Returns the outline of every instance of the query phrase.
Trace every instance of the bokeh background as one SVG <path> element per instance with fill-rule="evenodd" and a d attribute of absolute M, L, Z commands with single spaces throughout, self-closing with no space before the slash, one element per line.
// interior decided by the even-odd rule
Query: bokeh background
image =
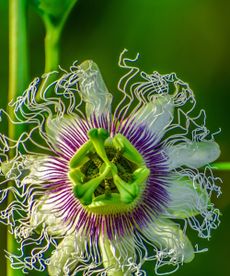
<path fill-rule="evenodd" d="M 66 23 L 62 39 L 60 65 L 66 69 L 76 60 L 93 59 L 99 66 L 110 91 L 116 95 L 116 86 L 122 72 L 117 65 L 119 54 L 126 47 L 129 51 L 128 56 L 132 58 L 139 52 L 140 56 L 139 64 L 142 69 L 149 73 L 156 70 L 162 73 L 176 72 L 181 79 L 188 83 L 195 93 L 199 108 L 205 108 L 207 115 L 207 124 L 211 131 L 215 131 L 221 128 L 223 132 L 216 138 L 222 149 L 221 161 L 230 161 L 230 149 L 229 145 L 230 133 L 230 93 L 229 88 L 230 72 L 229 68 L 230 64 L 229 52 L 230 46 L 230 0 L 79 0 Z M 199 240 L 195 235 L 191 234 L 193 240 L 198 242 L 204 247 L 209 246 L 209 252 L 198 254 L 193 262 L 184 265 L 173 276 L 199 276 L 204 275 L 217 276 L 225 276 L 230 275 L 229 265 L 230 261 L 230 184 L 230 172 L 219 172 L 215 173 L 223 179 L 222 189 L 223 195 L 215 202 L 223 214 L 221 226 L 214 232 L 210 241 Z M 42 74 L 44 67 L 44 50 L 43 46 L 44 34 L 44 28 L 39 16 L 29 7 L 29 38 L 30 60 L 30 75 L 31 79 Z M 0 2 L 0 108 L 5 108 L 7 103 L 8 75 L 8 1 L 4 0 Z M 6 276 L 4 252 L 6 240 L 6 228 L 1 224 L 0 229 L 0 275 Z M 147 263 L 148 275 L 154 275 L 152 265 Z M 38 275 L 48 275 L 44 272 Z"/>

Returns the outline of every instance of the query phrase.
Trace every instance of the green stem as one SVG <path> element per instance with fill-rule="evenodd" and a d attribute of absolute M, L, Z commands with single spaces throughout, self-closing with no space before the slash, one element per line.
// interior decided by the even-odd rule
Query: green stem
<path fill-rule="evenodd" d="M 212 169 L 217 170 L 221 170 L 225 171 L 230 170 L 230 162 L 217 162 L 219 163 L 214 163 L 211 165 Z"/>
<path fill-rule="evenodd" d="M 26 88 L 28 81 L 28 60 L 27 37 L 27 0 L 9 0 L 9 88 L 8 97 L 10 101 L 20 95 Z M 7 233 L 7 250 L 12 253 L 16 253 L 17 249 L 17 244 L 13 236 Z M 18 271 L 13 270 L 10 265 L 10 261 L 8 259 L 7 264 L 7 276 L 23 275 L 22 271 L 16 270 Z M 16 125 L 9 122 L 8 132 L 11 139 L 15 139 L 16 135 Z M 9 108 L 8 112 L 12 119 L 16 119 L 12 108 Z M 12 200 L 12 194 L 8 198 L 9 204 L 8 202 L 8 206 Z M 14 153 L 13 151 L 9 151 L 10 158 L 12 158 Z"/>
<path fill-rule="evenodd" d="M 11 100 L 22 93 L 26 87 L 28 80 L 28 60 L 27 37 L 27 15 L 26 17 L 27 9 L 27 0 L 10 0 L 9 3 L 9 91 L 8 96 L 9 100 Z"/>
<path fill-rule="evenodd" d="M 51 72 L 52 71 L 57 70 L 59 64 L 60 58 L 60 41 L 61 29 L 52 25 L 47 23 L 46 26 L 45 46 L 45 73 Z"/>

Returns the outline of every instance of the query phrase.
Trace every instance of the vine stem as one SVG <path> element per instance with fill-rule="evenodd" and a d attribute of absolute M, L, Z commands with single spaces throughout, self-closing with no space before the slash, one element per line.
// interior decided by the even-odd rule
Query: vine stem
<path fill-rule="evenodd" d="M 60 54 L 60 38 L 62 29 L 57 27 L 52 27 L 54 26 L 48 23 L 50 22 L 47 22 L 45 23 L 46 27 L 45 46 L 45 68 L 44 72 L 47 73 L 52 71 L 57 70 L 58 66 L 59 66 Z"/>
<path fill-rule="evenodd" d="M 14 99 L 18 96 L 25 90 L 28 83 L 28 60 L 27 37 L 27 0 L 9 0 L 9 85 L 8 98 L 9 102 Z M 16 253 L 18 247 L 13 235 L 7 232 L 7 251 L 12 253 L 12 254 Z M 17 134 L 18 129 L 15 124 L 14 124 L 9 121 L 8 130 L 8 134 L 11 139 L 15 139 Z M 7 264 L 7 276 L 24 275 L 20 270 L 15 270 L 11 268 L 10 262 L 8 259 Z M 14 120 L 15 116 L 13 108 L 8 108 L 8 112 L 12 120 Z M 8 198 L 8 205 L 12 202 L 13 198 L 11 193 Z M 11 150 L 8 157 L 12 158 L 15 153 Z M 24 127 L 21 125 L 20 129 Z M 9 185 L 13 185 L 10 182 Z"/>

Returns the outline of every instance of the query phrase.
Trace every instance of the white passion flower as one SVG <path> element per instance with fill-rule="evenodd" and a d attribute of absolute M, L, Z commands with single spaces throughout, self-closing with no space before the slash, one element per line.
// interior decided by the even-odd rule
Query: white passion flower
<path fill-rule="evenodd" d="M 211 230 L 219 226 L 219 211 L 210 200 L 214 193 L 220 195 L 220 188 L 215 184 L 219 179 L 214 177 L 209 164 L 218 158 L 220 151 L 212 133 L 205 127 L 206 116 L 203 110 L 197 113 L 195 109 L 196 102 L 193 93 L 187 84 L 177 78 L 176 74 L 161 75 L 156 72 L 149 74 L 142 72 L 132 64 L 137 58 L 132 60 L 124 57 L 125 50 L 121 55 L 119 62 L 120 67 L 127 71 L 119 81 L 117 94 L 108 91 L 97 66 L 93 61 L 86 61 L 79 65 L 73 64 L 69 72 L 61 70 L 62 76 L 57 78 L 58 72 L 53 72 L 33 81 L 27 90 L 10 105 L 14 110 L 16 119 L 14 123 L 26 125 L 26 129 L 17 140 L 13 141 L 4 135 L 0 135 L 1 165 L 1 203 L 11 194 L 12 201 L 6 208 L 1 210 L 1 221 L 10 226 L 11 231 L 18 243 L 18 255 L 7 252 L 13 267 L 22 269 L 25 274 L 32 270 L 43 271 L 47 269 L 50 276 L 68 275 L 146 275 L 143 266 L 145 261 L 151 261 L 155 268 L 155 274 L 172 273 L 182 264 L 192 261 L 194 254 L 206 250 L 199 249 L 197 243 L 192 244 L 186 234 L 189 227 L 198 232 L 200 238 L 211 238 Z M 7 157 L 10 150 L 14 152 L 13 159 Z M 112 105 L 113 96 L 118 104 Z M 50 83 L 49 79 L 55 77 L 56 81 Z M 2 110 L 2 117 L 6 116 L 10 117 Z"/>

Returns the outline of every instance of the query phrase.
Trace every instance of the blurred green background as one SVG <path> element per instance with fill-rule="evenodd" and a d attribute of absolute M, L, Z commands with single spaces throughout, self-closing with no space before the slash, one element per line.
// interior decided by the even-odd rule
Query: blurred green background
<path fill-rule="evenodd" d="M 116 96 L 116 86 L 122 72 L 117 65 L 119 54 L 125 48 L 129 49 L 128 57 L 133 58 L 138 51 L 140 55 L 140 65 L 143 70 L 149 73 L 156 70 L 162 73 L 176 72 L 179 78 L 189 83 L 195 93 L 199 108 L 205 108 L 207 115 L 207 124 L 211 131 L 215 131 L 221 128 L 223 132 L 216 138 L 222 149 L 221 161 L 230 161 L 230 149 L 229 145 L 230 133 L 230 93 L 229 88 L 230 72 L 229 68 L 230 60 L 229 56 L 230 42 L 230 0 L 79 0 L 72 12 L 65 26 L 62 38 L 60 66 L 67 68 L 76 60 L 93 59 L 99 66 L 109 89 Z M 192 276 L 211 275 L 226 276 L 230 274 L 229 264 L 230 260 L 229 248 L 230 244 L 230 195 L 230 172 L 216 172 L 223 180 L 222 189 L 223 195 L 215 202 L 223 214 L 221 226 L 214 232 L 211 241 L 204 241 L 194 237 L 203 247 L 208 246 L 210 251 L 197 255 L 192 263 L 183 265 L 174 276 Z M 29 13 L 30 78 L 43 74 L 44 65 L 44 50 L 43 46 L 44 34 L 44 28 L 41 20 L 31 7 Z M 7 103 L 8 75 L 8 1 L 0 1 L 0 82 L 1 86 L 0 95 L 0 108 L 5 108 Z M 6 228 L 0 225 L 0 275 L 5 275 L 5 263 L 4 252 L 6 236 Z M 148 268 L 148 275 L 154 275 L 150 262 Z"/>

